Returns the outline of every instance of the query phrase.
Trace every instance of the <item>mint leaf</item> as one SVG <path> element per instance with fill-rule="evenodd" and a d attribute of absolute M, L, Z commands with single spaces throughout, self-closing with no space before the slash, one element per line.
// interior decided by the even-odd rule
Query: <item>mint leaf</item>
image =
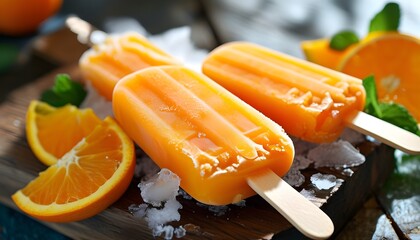
<path fill-rule="evenodd" d="M 363 110 L 367 113 L 406 130 L 411 132 L 420 136 L 420 131 L 418 127 L 417 122 L 415 119 L 408 111 L 405 107 L 399 104 L 393 103 L 386 103 L 378 101 L 377 92 L 374 77 L 370 76 L 363 80 L 363 85 L 365 89 L 366 93 L 365 109 Z"/>
<path fill-rule="evenodd" d="M 360 41 L 357 35 L 352 31 L 344 30 L 346 31 L 343 31 L 339 32 L 332 37 L 329 44 L 330 48 L 337 50 L 343 50 L 349 46 Z"/>
<path fill-rule="evenodd" d="M 399 26 L 400 18 L 400 9 L 398 4 L 396 3 L 387 3 L 381 11 L 374 16 L 370 23 L 369 30 L 369 32 L 384 31 L 397 31 Z"/>
<path fill-rule="evenodd" d="M 404 129 L 420 136 L 419 131 L 417 124 L 417 122 L 413 116 L 411 116 L 407 109 L 403 106 L 399 104 L 393 103 L 380 103 L 379 106 L 381 110 L 382 114 L 382 115 L 381 119 L 388 122 L 392 124 L 400 127 Z"/>
<path fill-rule="evenodd" d="M 87 94 L 82 85 L 79 83 L 72 80 L 69 75 L 65 74 L 58 74 L 55 79 L 54 87 L 43 92 L 40 100 L 45 102 L 53 106 L 58 107 L 63 106 L 67 104 L 71 104 L 79 107 L 83 101 Z"/>
<path fill-rule="evenodd" d="M 374 76 L 369 76 L 364 79 L 363 80 L 363 85 L 365 89 L 366 93 L 365 110 L 368 114 L 378 117 L 378 118 L 382 118 L 382 114 L 381 110 L 379 106 L 376 87 Z"/>

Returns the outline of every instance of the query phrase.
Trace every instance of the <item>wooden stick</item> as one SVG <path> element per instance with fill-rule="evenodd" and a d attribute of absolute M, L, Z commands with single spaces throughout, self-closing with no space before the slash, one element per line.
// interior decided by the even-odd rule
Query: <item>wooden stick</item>
<path fill-rule="evenodd" d="M 420 155 L 420 137 L 408 131 L 375 117 L 363 112 L 360 112 L 355 116 L 347 119 L 348 127 L 353 129 L 359 132 L 372 137 L 385 144 L 409 154 L 416 155 Z"/>
<path fill-rule="evenodd" d="M 278 176 L 272 170 L 267 170 L 259 174 L 247 178 L 248 185 L 269 203 L 291 223 L 295 227 L 303 234 L 308 237 L 314 239 L 325 239 L 331 236 L 334 231 L 334 226 L 330 218 L 321 210 Z"/>

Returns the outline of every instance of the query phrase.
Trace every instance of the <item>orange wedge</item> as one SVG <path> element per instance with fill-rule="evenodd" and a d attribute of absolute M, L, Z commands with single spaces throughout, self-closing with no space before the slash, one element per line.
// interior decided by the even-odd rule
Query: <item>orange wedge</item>
<path fill-rule="evenodd" d="M 337 69 L 341 61 L 344 56 L 351 52 L 360 45 L 365 44 L 378 37 L 382 35 L 386 34 L 386 32 L 372 32 L 367 35 L 357 43 L 349 46 L 343 50 L 337 50 L 330 48 L 330 39 L 326 38 L 311 40 L 303 41 L 301 44 L 301 48 L 307 60 L 320 65 L 333 69 Z"/>
<path fill-rule="evenodd" d="M 320 39 L 304 41 L 301 44 L 301 48 L 307 60 L 328 68 L 335 69 L 341 58 L 347 51 L 347 49 L 342 51 L 335 50 L 329 47 L 330 39 L 322 38 L 324 39 Z"/>
<path fill-rule="evenodd" d="M 76 107 L 71 105 L 67 105 L 63 107 L 57 108 L 51 106 L 46 103 L 35 100 L 31 102 L 27 111 L 26 120 L 26 129 L 27 139 L 30 147 L 40 161 L 49 166 L 57 162 L 57 160 L 70 150 L 84 137 L 88 135 L 101 121 L 94 113 L 91 109 L 85 109 L 81 110 Z"/>
<path fill-rule="evenodd" d="M 133 142 L 123 131 L 113 119 L 109 117 L 102 122 L 86 137 L 48 169 L 40 173 L 38 177 L 32 181 L 25 187 L 14 194 L 11 198 L 22 211 L 40 220 L 58 222 L 78 221 L 92 216 L 102 211 L 113 203 L 124 193 L 131 181 L 134 171 L 135 163 Z"/>
<path fill-rule="evenodd" d="M 337 70 L 359 78 L 364 78 L 370 75 L 374 75 L 378 92 L 378 98 L 383 101 L 388 102 L 395 102 L 401 104 L 406 107 L 419 123 L 420 121 L 420 109 L 418 106 L 420 99 L 420 40 L 414 37 L 395 32 L 387 32 L 389 33 L 379 34 L 370 37 L 367 41 L 363 41 L 344 55 L 338 65 Z"/>

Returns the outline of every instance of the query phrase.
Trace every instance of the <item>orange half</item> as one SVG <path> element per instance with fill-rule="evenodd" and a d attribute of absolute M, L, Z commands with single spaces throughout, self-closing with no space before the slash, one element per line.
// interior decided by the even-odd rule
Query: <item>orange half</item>
<path fill-rule="evenodd" d="M 378 92 L 378 98 L 383 101 L 399 103 L 406 107 L 419 123 L 420 121 L 420 106 L 419 108 L 420 99 L 420 40 L 414 37 L 394 32 L 383 34 L 379 34 L 360 44 L 355 48 L 345 54 L 338 66 L 338 70 L 350 75 L 360 78 L 364 78 L 370 75 L 374 75 Z"/>
<path fill-rule="evenodd" d="M 81 220 L 93 216 L 108 207 L 122 195 L 130 184 L 134 171 L 135 163 L 134 146 L 132 141 L 112 118 L 108 117 L 101 123 L 86 137 L 48 169 L 40 173 L 38 177 L 32 181 L 25 187 L 14 194 L 11 198 L 22 211 L 40 220 L 56 222 L 65 222 Z"/>

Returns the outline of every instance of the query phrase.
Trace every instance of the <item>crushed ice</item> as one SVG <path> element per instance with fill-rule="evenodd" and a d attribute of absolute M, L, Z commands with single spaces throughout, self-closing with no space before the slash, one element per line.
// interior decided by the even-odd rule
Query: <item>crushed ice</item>
<path fill-rule="evenodd" d="M 180 183 L 180 179 L 178 176 L 167 169 L 162 169 L 161 171 L 149 180 L 140 182 L 138 186 L 140 189 L 143 200 L 148 203 L 154 205 L 152 206 L 158 207 L 162 206 L 162 203 L 170 200 L 175 199 L 178 194 L 178 191 Z"/>
<path fill-rule="evenodd" d="M 197 206 L 199 206 L 203 208 L 205 208 L 209 211 L 213 213 L 214 216 L 222 216 L 231 211 L 230 205 L 221 205 L 219 206 L 209 205 L 197 202 Z M 231 204 L 234 206 L 241 207 L 241 208 L 246 206 L 246 200 L 241 200 L 241 201 Z"/>
<path fill-rule="evenodd" d="M 305 154 L 308 150 L 313 148 L 317 146 L 317 144 L 305 141 L 297 138 L 291 137 L 292 140 L 294 144 L 295 149 L 295 153 L 297 156 Z"/>
<path fill-rule="evenodd" d="M 305 181 L 305 177 L 301 172 L 300 170 L 295 168 L 291 168 L 288 172 L 283 178 L 283 180 L 287 182 L 290 185 L 294 187 L 298 187 L 302 185 Z"/>
<path fill-rule="evenodd" d="M 343 132 L 340 137 L 340 139 L 341 139 L 355 145 L 359 144 L 366 140 L 366 136 L 362 134 L 361 133 L 349 128 L 345 128 Z"/>
<path fill-rule="evenodd" d="M 108 116 L 113 116 L 112 105 L 112 103 L 99 94 L 96 90 L 91 84 L 90 81 L 86 81 L 85 86 L 85 87 L 87 91 L 87 95 L 80 107 L 83 108 L 91 108 L 100 119 L 103 119 Z"/>
<path fill-rule="evenodd" d="M 312 175 L 310 179 L 313 186 L 314 185 L 317 189 L 322 190 L 326 190 L 330 189 L 334 187 L 338 184 L 341 184 L 342 180 L 333 175 L 327 174 L 315 173 L 317 174 Z"/>
<path fill-rule="evenodd" d="M 292 166 L 294 168 L 299 169 L 297 170 L 302 170 L 308 168 L 312 162 L 310 159 L 302 155 L 297 155 L 294 159 Z"/>
<path fill-rule="evenodd" d="M 315 190 L 311 190 L 303 189 L 300 192 L 300 194 L 304 196 L 307 199 L 317 206 L 320 207 L 325 203 L 326 203 L 327 199 L 321 198 L 316 197 Z"/>
<path fill-rule="evenodd" d="M 147 32 L 146 30 L 136 19 L 128 17 L 111 17 L 107 19 L 106 19 L 104 23 L 104 29 L 107 33 L 114 34 L 123 34 L 130 31 L 133 31 L 145 36 L 149 34 Z"/>
<path fill-rule="evenodd" d="M 169 54 L 179 60 L 188 67 L 198 72 L 201 72 L 201 67 L 203 60 L 207 57 L 208 51 L 201 49 L 196 48 L 191 38 L 191 28 L 186 26 L 182 27 L 171 29 L 161 34 L 148 37 L 150 41 Z"/>
<path fill-rule="evenodd" d="M 292 186 L 297 187 L 301 186 L 305 181 L 305 177 L 304 176 L 301 172 L 300 170 L 306 169 L 311 163 L 311 161 L 305 156 L 304 156 L 302 152 L 301 155 L 296 155 L 289 171 L 288 172 L 283 178 L 288 184 Z M 312 143 L 305 144 L 304 142 L 299 140 L 298 142 L 304 146 L 305 146 L 305 148 L 309 146 L 313 146 Z M 310 148 L 306 149 L 307 150 Z"/>
<path fill-rule="evenodd" d="M 160 171 L 160 169 L 149 156 L 146 155 L 140 148 L 136 148 L 136 164 L 134 174 L 135 177 L 140 178 L 143 180 L 147 180 L 156 174 Z"/>
<path fill-rule="evenodd" d="M 336 176 L 328 174 L 316 173 L 311 176 L 310 180 L 311 184 L 307 186 L 309 189 L 302 189 L 300 193 L 306 198 L 312 202 L 320 208 L 340 187 L 344 181 L 344 180 L 336 177 Z"/>
<path fill-rule="evenodd" d="M 353 175 L 354 171 L 353 170 L 349 168 L 345 168 L 342 172 L 343 175 L 351 177 Z"/>
<path fill-rule="evenodd" d="M 353 145 L 346 141 L 342 140 L 337 141 L 332 143 L 326 144 L 322 144 L 308 151 L 308 157 L 309 159 L 314 162 L 316 168 L 321 167 L 352 167 L 360 165 L 365 162 L 365 156 L 360 153 Z"/>
<path fill-rule="evenodd" d="M 182 226 L 174 227 L 168 223 L 180 220 L 180 215 L 178 211 L 182 206 L 176 199 L 179 190 L 180 178 L 169 170 L 167 169 L 163 169 L 158 173 L 146 181 L 142 181 L 138 186 L 140 189 L 142 197 L 145 203 L 138 205 L 133 204 L 129 207 L 129 211 L 137 218 L 144 218 L 147 222 L 149 227 L 152 231 L 154 237 L 162 236 L 163 234 L 164 239 L 172 239 L 174 236 L 179 238 L 185 235 L 186 231 Z"/>
<path fill-rule="evenodd" d="M 191 196 L 182 189 L 180 188 L 178 192 L 178 195 L 182 196 L 184 199 L 191 200 L 192 198 Z"/>
<path fill-rule="evenodd" d="M 215 215 L 213 216 L 222 216 L 226 214 L 230 210 L 229 206 L 225 205 L 219 206 L 207 205 L 199 202 L 195 203 L 199 206 L 207 209 Z"/>
<path fill-rule="evenodd" d="M 317 144 L 304 141 L 296 138 L 292 138 L 295 148 L 295 157 L 292 165 L 288 173 L 283 178 L 290 186 L 299 187 L 305 182 L 305 177 L 300 171 L 308 168 L 312 163 L 315 168 L 326 167 L 343 168 L 343 174 L 350 176 L 353 174 L 353 170 L 348 168 L 363 164 L 365 160 L 365 156 L 360 153 L 352 144 L 358 144 L 364 141 L 365 137 L 361 134 L 350 129 L 345 129 L 339 140 L 335 142 L 326 144 Z"/>

